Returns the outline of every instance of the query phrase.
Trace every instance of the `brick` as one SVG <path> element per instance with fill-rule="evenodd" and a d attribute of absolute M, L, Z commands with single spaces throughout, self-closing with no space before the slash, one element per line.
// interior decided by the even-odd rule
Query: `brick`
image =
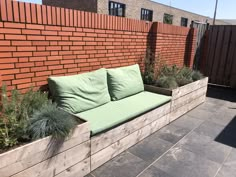
<path fill-rule="evenodd" d="M 10 45 L 10 41 L 1 41 L 0 39 L 0 46 L 6 46 Z"/>
<path fill-rule="evenodd" d="M 0 64 L 7 63 L 5 64 L 10 63 L 14 63 L 18 62 L 18 58 L 1 58 L 0 60 Z"/>
<path fill-rule="evenodd" d="M 8 46 L 7 47 L 3 46 L 0 46 L 0 52 L 2 52 L 7 51 L 5 52 L 10 51 L 16 51 L 16 47 L 12 47 Z"/>
<path fill-rule="evenodd" d="M 61 60 L 61 64 L 70 64 L 75 63 L 74 60 L 70 60 L 66 59 L 68 60 Z"/>
<path fill-rule="evenodd" d="M 85 42 L 81 42 L 83 41 L 79 42 L 74 42 L 73 40 L 73 45 L 85 45 Z"/>
<path fill-rule="evenodd" d="M 68 41 L 60 41 L 59 40 L 58 45 L 63 45 L 67 46 L 72 45 L 72 42 Z"/>
<path fill-rule="evenodd" d="M 7 69 L 14 68 L 15 65 L 13 64 L 1 64 L 0 67 L 0 69 Z"/>
<path fill-rule="evenodd" d="M 0 52 L 0 58 L 11 57 L 12 57 L 12 52 Z"/>
<path fill-rule="evenodd" d="M 55 75 L 67 73 L 67 69 L 63 69 L 59 70 L 55 70 L 51 71 L 53 72 L 53 75 Z"/>
<path fill-rule="evenodd" d="M 21 34 L 21 29 L 17 29 L 7 28 L 0 28 L 0 33 L 5 34 Z"/>
<path fill-rule="evenodd" d="M 26 35 L 5 35 L 5 39 L 6 39 L 9 40 L 7 39 L 12 40 L 26 40 Z"/>
<path fill-rule="evenodd" d="M 28 47 L 17 47 L 17 51 L 36 51 L 36 47 L 32 47 L 26 46 Z"/>
<path fill-rule="evenodd" d="M 76 31 L 76 28 L 74 27 L 62 27 L 62 31 L 73 31 L 71 32 Z"/>
<path fill-rule="evenodd" d="M 61 27 L 57 26 L 45 26 L 45 30 L 57 31 L 61 31 Z"/>
<path fill-rule="evenodd" d="M 60 31 L 62 32 L 58 32 L 58 35 L 63 36 L 72 36 L 72 32 L 65 31 L 67 32 L 64 31 Z"/>
<path fill-rule="evenodd" d="M 46 49 L 48 51 L 57 50 L 61 50 L 61 46 L 47 46 Z"/>
<path fill-rule="evenodd" d="M 32 52 L 13 52 L 13 57 L 17 57 L 28 56 L 32 56 Z"/>
<path fill-rule="evenodd" d="M 46 61 L 48 59 L 44 56 L 39 56 L 41 57 L 31 57 L 30 56 L 29 61 L 33 62 L 34 61 Z"/>
<path fill-rule="evenodd" d="M 29 60 L 29 58 L 27 57 L 20 57 L 19 60 L 19 62 L 28 62 Z"/>
<path fill-rule="evenodd" d="M 19 84 L 17 85 L 17 89 L 21 89 L 33 87 L 36 85 L 33 83 L 25 83 L 23 84 Z M 26 89 L 26 93 L 27 91 L 29 89 Z"/>
<path fill-rule="evenodd" d="M 14 84 L 22 84 L 26 83 L 31 82 L 31 78 L 24 78 L 26 79 L 20 79 L 14 80 L 13 79 L 12 84 L 16 85 Z"/>
<path fill-rule="evenodd" d="M 19 73 L 21 71 L 18 69 L 9 69 L 5 70 L 1 70 L 1 73 L 2 75 L 15 74 Z M 1 66 L 0 65 L 0 67 L 1 67 Z"/>
<path fill-rule="evenodd" d="M 62 58 L 62 56 L 48 56 L 47 59 L 50 60 L 61 60 Z"/>
<path fill-rule="evenodd" d="M 46 40 L 56 41 L 61 40 L 61 37 L 59 36 L 46 36 Z"/>
<path fill-rule="evenodd" d="M 65 63 L 64 68 L 77 68 L 77 64 L 66 64 Z"/>
<path fill-rule="evenodd" d="M 50 54 L 50 52 L 45 51 L 41 51 L 39 52 L 33 52 L 33 56 L 49 56 Z"/>
<path fill-rule="evenodd" d="M 37 46 L 37 51 L 45 51 L 46 49 L 46 47 L 44 46 Z"/>
<path fill-rule="evenodd" d="M 25 24 L 19 23 L 18 23 L 4 22 L 4 27 L 7 28 L 24 28 L 27 26 Z"/>
<path fill-rule="evenodd" d="M 30 41 L 12 41 L 12 45 L 15 46 L 31 46 L 32 44 L 32 42 Z"/>
<path fill-rule="evenodd" d="M 39 41 L 41 40 L 41 41 L 45 40 L 45 36 L 41 36 L 31 35 L 27 35 L 27 40 L 33 40 L 36 41 L 34 40 Z"/>
<path fill-rule="evenodd" d="M 48 70 L 47 66 L 42 66 L 40 67 L 31 67 L 30 70 L 31 72 L 44 71 Z M 34 80 L 33 79 L 33 81 L 34 81 Z"/>
<path fill-rule="evenodd" d="M 83 37 L 83 41 L 94 41 L 95 39 L 96 38 L 88 37 Z"/>
<path fill-rule="evenodd" d="M 30 67 L 34 66 L 34 63 L 32 62 L 29 62 L 25 63 L 16 63 L 16 67 L 19 68 Z"/>
<path fill-rule="evenodd" d="M 49 35 L 53 36 L 53 35 L 57 36 L 58 34 L 58 32 L 56 31 L 42 31 L 42 35 Z"/>
<path fill-rule="evenodd" d="M 82 39 L 82 37 L 70 37 L 70 40 L 75 41 L 81 41 Z"/>
<path fill-rule="evenodd" d="M 36 76 L 47 76 L 51 75 L 51 71 L 45 71 L 41 72 L 36 72 Z"/>
<path fill-rule="evenodd" d="M 49 71 L 50 70 L 63 69 L 63 66 L 61 65 L 54 65 L 52 66 L 48 66 Z"/>
<path fill-rule="evenodd" d="M 22 34 L 34 34 L 38 35 L 42 32 L 39 30 L 33 30 L 23 29 L 22 32 Z"/>
<path fill-rule="evenodd" d="M 59 65 L 60 63 L 59 59 L 58 61 L 45 61 L 45 64 L 46 66 L 51 65 Z"/>
<path fill-rule="evenodd" d="M 70 50 L 82 50 L 83 48 L 83 46 L 70 46 Z"/>
<path fill-rule="evenodd" d="M 47 41 L 32 41 L 32 44 L 35 46 L 48 46 L 49 44 L 49 42 Z"/>
<path fill-rule="evenodd" d="M 16 75 L 16 79 L 29 78 L 33 77 L 34 75 L 34 73 L 25 73 L 21 74 L 18 74 Z"/>

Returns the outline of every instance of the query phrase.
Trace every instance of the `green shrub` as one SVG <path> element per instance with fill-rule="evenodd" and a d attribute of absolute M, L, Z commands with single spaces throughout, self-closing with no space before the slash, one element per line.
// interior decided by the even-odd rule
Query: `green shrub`
<path fill-rule="evenodd" d="M 202 73 L 199 71 L 194 70 L 192 73 L 192 80 L 195 81 L 202 79 L 204 77 Z"/>
<path fill-rule="evenodd" d="M 159 72 L 160 77 L 165 76 L 169 76 L 174 77 L 178 74 L 179 70 L 179 69 L 176 65 L 170 66 L 164 65 L 160 70 L 160 74 Z"/>
<path fill-rule="evenodd" d="M 3 84 L 1 97 L 2 103 L 0 106 L 0 148 L 2 149 L 6 149 L 15 145 L 19 144 L 19 142 L 31 141 L 26 131 L 26 127 L 28 126 L 28 122 L 29 118 L 35 110 L 39 109 L 45 104 L 48 102 L 47 96 L 48 95 L 43 93 L 34 91 L 31 89 L 25 94 L 21 94 L 15 89 L 14 88 L 11 92 L 11 97 L 7 96 L 6 86 L 4 85 Z"/>
<path fill-rule="evenodd" d="M 192 69 L 191 69 L 187 67 L 182 67 L 184 68 L 181 68 L 176 76 L 176 81 L 180 87 L 181 86 L 191 83 L 192 81 L 193 83 L 192 76 Z"/>
<path fill-rule="evenodd" d="M 46 105 L 45 105 L 39 110 L 35 112 L 34 113 L 30 119 L 30 123 L 27 129 L 29 134 L 32 139 L 37 139 L 45 137 L 51 135 L 55 138 L 58 139 L 62 139 L 68 136 L 71 132 L 76 126 L 77 122 L 73 115 L 70 114 L 64 111 L 57 108 L 55 104 L 48 104 Z"/>
<path fill-rule="evenodd" d="M 156 86 L 162 87 L 163 88 L 174 89 L 178 87 L 178 85 L 175 78 L 171 76 L 163 76 L 159 78 L 156 83 Z"/>

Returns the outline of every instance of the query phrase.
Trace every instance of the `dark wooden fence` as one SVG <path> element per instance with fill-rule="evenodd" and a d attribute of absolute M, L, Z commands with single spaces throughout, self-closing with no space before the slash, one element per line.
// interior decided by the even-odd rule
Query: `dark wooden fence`
<path fill-rule="evenodd" d="M 211 26 L 209 30 L 207 31 L 205 36 L 206 40 L 204 46 L 205 44 L 205 53 L 201 61 L 201 69 L 204 73 L 205 75 L 209 76 L 209 81 L 210 83 L 219 85 L 228 86 L 234 88 L 236 88 L 236 26 Z"/>

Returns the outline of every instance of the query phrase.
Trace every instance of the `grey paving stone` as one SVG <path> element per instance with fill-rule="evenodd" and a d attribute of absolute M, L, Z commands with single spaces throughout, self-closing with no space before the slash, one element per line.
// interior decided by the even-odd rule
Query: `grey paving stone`
<path fill-rule="evenodd" d="M 190 129 L 178 126 L 175 126 L 174 122 L 173 124 L 171 124 L 163 128 L 159 131 L 156 134 L 157 138 L 158 136 L 159 138 L 172 143 L 174 144 L 176 143 L 187 134 L 191 131 Z"/>
<path fill-rule="evenodd" d="M 196 132 L 202 135 L 208 136 L 214 139 L 218 137 L 221 134 L 225 127 L 223 126 L 210 121 L 204 121 L 206 122 L 202 123 L 199 127 L 194 130 Z"/>
<path fill-rule="evenodd" d="M 161 139 L 157 137 L 157 134 L 154 134 L 149 137 L 145 139 L 129 149 L 128 151 L 138 157 L 144 160 L 150 164 L 151 163 L 161 156 L 164 153 L 168 150 L 173 146 L 173 144 L 167 141 Z"/>
<path fill-rule="evenodd" d="M 177 148 L 173 148 L 159 160 L 155 163 L 154 162 L 154 166 L 171 175 L 175 177 L 213 177 L 216 173 L 220 166 L 218 163 L 208 160 L 194 153 L 181 148 L 175 147 Z"/>
<path fill-rule="evenodd" d="M 199 126 L 203 121 L 204 120 L 200 120 L 187 115 L 187 114 L 183 116 L 176 120 L 172 123 L 170 124 L 175 125 L 181 127 L 183 127 L 191 130 Z"/>
<path fill-rule="evenodd" d="M 86 177 L 95 177 L 91 174 L 87 174 L 89 175 L 83 176 Z"/>
<path fill-rule="evenodd" d="M 125 152 L 116 157 L 112 160 L 108 162 L 91 173 L 97 177 L 134 177 L 136 176 L 145 169 L 148 165 L 145 161 L 128 152 Z"/>
<path fill-rule="evenodd" d="M 155 167 L 151 166 L 140 175 L 137 177 L 173 177 L 171 176 L 165 172 Z"/>
<path fill-rule="evenodd" d="M 234 168 L 229 167 L 225 166 L 223 166 L 220 170 L 216 176 L 217 177 L 235 177 L 236 175 L 236 169 Z"/>
<path fill-rule="evenodd" d="M 235 168 L 236 170 L 236 149 L 232 149 L 232 150 L 228 157 L 224 163 L 224 165 L 231 168 Z"/>
<path fill-rule="evenodd" d="M 207 120 L 212 117 L 214 116 L 214 112 L 209 110 L 199 109 L 200 108 L 196 108 L 192 110 L 185 115 L 187 115 L 194 118 L 202 120 Z"/>
<path fill-rule="evenodd" d="M 180 141 L 176 146 L 177 147 L 186 149 L 199 155 L 220 164 L 224 161 L 230 152 L 232 148 L 223 144 L 219 143 L 215 141 L 211 138 L 207 136 L 201 135 L 195 132 L 192 132 Z"/>
<path fill-rule="evenodd" d="M 225 106 L 221 105 L 217 105 L 207 101 L 197 107 L 197 109 L 207 110 L 208 111 L 215 112 L 222 108 L 223 107 Z"/>

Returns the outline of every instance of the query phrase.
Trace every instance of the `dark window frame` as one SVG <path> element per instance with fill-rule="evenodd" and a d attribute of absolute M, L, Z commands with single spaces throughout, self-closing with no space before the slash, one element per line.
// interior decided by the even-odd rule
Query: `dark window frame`
<path fill-rule="evenodd" d="M 166 13 L 164 13 L 163 19 L 163 23 L 168 24 L 173 24 L 173 20 L 174 16 L 170 14 Z M 171 20 L 169 22 L 165 20 Z M 166 17 L 168 18 L 170 19 L 166 19 Z"/>
<path fill-rule="evenodd" d="M 151 21 L 153 20 L 153 10 L 142 8 L 141 9 L 141 15 L 140 19 L 142 20 Z"/>
<path fill-rule="evenodd" d="M 181 24 L 179 25 L 186 27 L 188 26 L 188 18 L 182 17 L 181 18 Z"/>
<path fill-rule="evenodd" d="M 125 6 L 125 4 L 113 1 L 109 1 L 108 5 L 109 15 L 121 17 L 125 17 L 126 4 Z M 123 9 L 122 10 L 122 15 L 119 15 L 119 8 Z M 113 7 L 115 8 L 110 8 Z"/>

